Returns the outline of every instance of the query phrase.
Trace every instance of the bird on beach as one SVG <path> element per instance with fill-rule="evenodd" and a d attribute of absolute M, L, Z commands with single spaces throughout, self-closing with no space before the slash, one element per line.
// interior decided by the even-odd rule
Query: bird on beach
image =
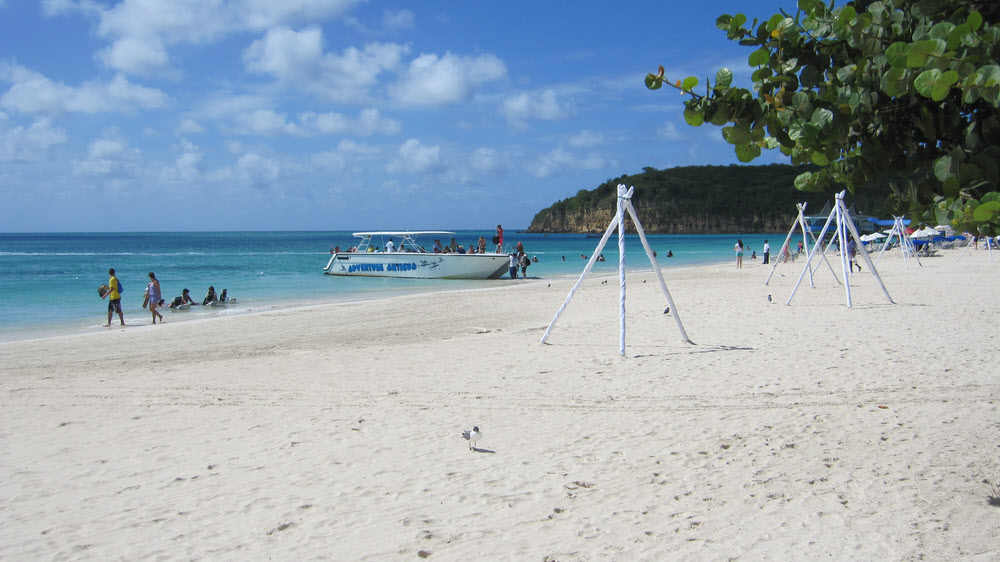
<path fill-rule="evenodd" d="M 467 430 L 462 432 L 462 437 L 468 441 L 470 450 L 476 450 L 476 443 L 482 436 L 478 426 L 474 426 L 471 430 Z"/>

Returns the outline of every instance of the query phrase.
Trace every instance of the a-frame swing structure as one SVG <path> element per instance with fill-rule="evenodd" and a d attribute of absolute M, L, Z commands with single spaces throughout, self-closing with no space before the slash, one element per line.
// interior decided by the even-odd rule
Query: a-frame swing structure
<path fill-rule="evenodd" d="M 808 237 L 812 237 L 814 246 L 819 244 L 815 236 L 807 225 L 804 214 L 807 203 L 797 203 L 798 216 L 794 221 L 779 252 L 778 259 L 775 259 L 770 272 L 764 284 L 768 285 L 772 277 L 779 262 L 783 260 L 790 255 L 789 243 L 797 227 L 801 230 L 802 234 L 803 248 L 808 256 L 810 248 Z M 821 258 L 830 268 L 831 272 L 839 284 L 840 281 L 837 277 L 832 265 L 826 258 L 825 254 L 821 254 Z M 810 269 L 809 274 L 810 286 L 813 286 L 813 276 L 814 270 Z"/>
<path fill-rule="evenodd" d="M 819 241 L 823 241 L 832 223 L 836 222 L 836 230 L 834 237 L 839 242 L 841 267 L 846 295 L 846 303 L 849 308 L 853 307 L 849 280 L 847 251 L 848 245 L 848 237 L 852 238 L 867 265 L 869 270 L 877 281 L 883 293 L 890 304 L 895 304 L 885 287 L 868 253 L 864 250 L 849 211 L 844 203 L 845 190 L 836 195 L 836 199 L 834 207 L 818 237 Z M 785 304 L 789 305 L 807 272 L 811 270 L 811 261 L 822 244 L 815 244 L 809 254 L 804 268 L 793 290 Z M 832 239 L 827 248 L 833 243 Z"/>
<path fill-rule="evenodd" d="M 903 223 L 903 217 L 899 216 L 894 216 L 894 224 L 887 237 L 874 263 L 877 265 L 883 254 L 890 246 L 891 241 L 894 235 L 899 239 L 899 246 L 902 253 L 906 269 L 909 269 L 908 260 L 908 254 L 912 254 L 918 265 L 923 266 L 919 259 L 916 248 Z"/>
<path fill-rule="evenodd" d="M 987 246 L 989 253 L 991 263 L 995 261 L 993 254 L 993 244 L 997 244 L 1000 250 L 1000 242 L 990 238 L 989 236 L 985 236 L 985 242 Z M 974 244 L 976 238 L 977 237 L 973 236 L 960 254 L 956 259 L 956 263 L 961 260 L 970 247 Z"/>
<path fill-rule="evenodd" d="M 619 306 L 620 326 L 619 354 L 625 356 L 625 310 L 626 287 L 625 264 L 625 232 L 624 215 L 626 210 L 633 222 L 646 253 L 669 305 L 683 341 L 693 344 L 683 327 L 679 314 L 668 290 L 654 254 L 648 242 L 631 200 L 634 188 L 619 184 L 617 188 L 617 206 L 615 215 L 590 258 L 576 284 L 572 287 L 563 304 L 558 310 L 541 338 L 541 343 L 545 343 L 556 323 L 596 262 L 612 233 L 617 227 L 618 233 L 620 302 Z"/>

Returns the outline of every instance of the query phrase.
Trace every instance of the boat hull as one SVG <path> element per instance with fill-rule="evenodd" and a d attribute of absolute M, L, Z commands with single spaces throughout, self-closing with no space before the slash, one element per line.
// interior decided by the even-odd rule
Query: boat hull
<path fill-rule="evenodd" d="M 333 254 L 324 271 L 328 275 L 428 279 L 496 279 L 508 271 L 509 257 L 501 254 L 442 254 L 399 252 L 393 253 L 341 253 Z"/>

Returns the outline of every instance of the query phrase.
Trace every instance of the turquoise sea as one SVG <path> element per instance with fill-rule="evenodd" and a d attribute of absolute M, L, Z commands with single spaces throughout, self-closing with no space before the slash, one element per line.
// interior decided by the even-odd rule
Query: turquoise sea
<path fill-rule="evenodd" d="M 320 303 L 377 298 L 412 293 L 494 286 L 513 282 L 508 279 L 481 281 L 379 279 L 329 276 L 322 273 L 332 246 L 350 247 L 358 241 L 348 232 L 205 232 L 0 234 L 0 341 L 20 340 L 52 335 L 100 331 L 107 318 L 107 302 L 98 296 L 97 287 L 108 280 L 107 270 L 114 267 L 125 288 L 122 301 L 127 325 L 149 324 L 150 314 L 141 307 L 149 270 L 155 272 L 167 301 L 187 287 L 195 300 L 201 300 L 210 284 L 236 298 L 237 304 L 222 308 L 164 311 L 166 322 L 285 308 Z M 734 260 L 733 245 L 739 237 L 749 246 L 745 260 L 754 249 L 759 253 L 766 238 L 775 250 L 785 238 L 783 234 L 766 235 L 647 235 L 663 270 Z M 599 236 L 577 234 L 529 234 L 506 230 L 505 244 L 523 243 L 526 253 L 540 260 L 528 268 L 528 278 L 578 277 L 586 263 L 580 256 L 592 254 L 600 240 Z M 626 260 L 629 270 L 651 270 L 638 236 L 629 234 L 626 243 Z M 595 274 L 611 274 L 618 268 L 617 235 L 613 235 L 603 252 L 607 261 L 595 264 Z M 490 241 L 494 229 L 457 232 L 457 242 L 466 246 L 484 236 Z M 666 258 L 668 249 L 674 257 Z"/>

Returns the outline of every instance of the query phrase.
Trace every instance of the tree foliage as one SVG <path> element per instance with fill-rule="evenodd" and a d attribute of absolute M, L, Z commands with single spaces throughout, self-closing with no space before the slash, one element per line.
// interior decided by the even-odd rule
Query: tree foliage
<path fill-rule="evenodd" d="M 748 27 L 746 15 L 721 15 L 715 24 L 731 39 L 752 49 L 747 62 L 754 69 L 752 90 L 734 86 L 730 69 L 720 69 L 701 95 L 695 76 L 671 83 L 662 68 L 646 77 L 646 87 L 655 90 L 667 84 L 690 96 L 685 102 L 684 117 L 689 125 L 717 124 L 741 161 L 750 162 L 765 149 L 780 149 L 794 164 L 813 163 L 818 169 L 801 173 L 793 182 L 800 191 L 826 191 L 839 184 L 850 190 L 891 176 L 896 210 L 908 212 L 919 222 L 950 224 L 958 229 L 976 229 L 985 234 L 1000 233 L 1000 114 L 1000 24 L 1000 4 L 994 0 L 857 0 L 840 7 L 817 0 L 799 0 L 796 15 L 779 13 L 760 23 L 756 18 Z"/>

